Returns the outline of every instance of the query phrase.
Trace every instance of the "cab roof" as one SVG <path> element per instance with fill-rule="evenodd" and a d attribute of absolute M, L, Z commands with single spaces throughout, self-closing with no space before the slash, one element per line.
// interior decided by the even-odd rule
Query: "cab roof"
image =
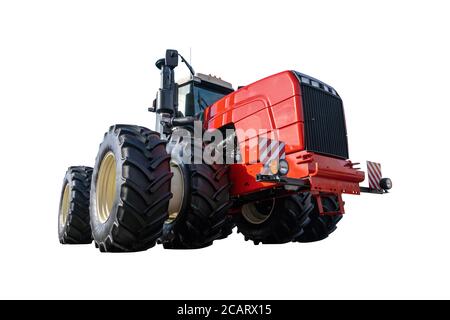
<path fill-rule="evenodd" d="M 233 90 L 233 88 L 232 84 L 226 81 L 225 81 L 218 77 L 212 75 L 208 75 L 200 73 L 196 73 L 195 76 L 191 76 L 187 78 L 184 78 L 176 82 L 180 85 L 180 86 L 185 84 L 190 81 L 194 80 L 194 82 L 199 82 L 197 83 L 206 82 L 228 89 Z"/>

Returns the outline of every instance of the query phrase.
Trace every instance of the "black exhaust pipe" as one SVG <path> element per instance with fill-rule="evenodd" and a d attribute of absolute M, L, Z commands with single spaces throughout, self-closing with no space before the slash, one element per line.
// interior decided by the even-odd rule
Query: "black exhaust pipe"
<path fill-rule="evenodd" d="M 174 70 L 178 65 L 178 54 L 177 50 L 166 49 L 166 55 L 165 59 L 159 59 L 156 63 L 156 67 L 161 70 L 161 84 L 158 93 L 157 99 L 156 112 L 160 114 L 165 114 L 165 116 L 173 117 L 178 107 L 178 86 L 175 82 L 175 75 Z"/>

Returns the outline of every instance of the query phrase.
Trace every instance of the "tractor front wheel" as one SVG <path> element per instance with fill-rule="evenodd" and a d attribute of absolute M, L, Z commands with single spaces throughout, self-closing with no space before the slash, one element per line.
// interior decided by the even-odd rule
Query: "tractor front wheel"
<path fill-rule="evenodd" d="M 303 232 L 303 228 L 309 221 L 309 214 L 313 209 L 311 196 L 308 192 L 277 199 L 268 199 L 244 205 L 241 209 L 242 214 L 237 217 L 237 224 L 238 232 L 243 234 L 246 240 L 252 240 L 256 245 L 261 243 L 266 244 L 280 244 L 292 241 L 300 236 Z"/>
<path fill-rule="evenodd" d="M 309 222 L 304 228 L 304 233 L 297 237 L 296 241 L 304 243 L 313 242 L 322 240 L 326 238 L 333 232 L 337 229 L 337 223 L 342 219 L 342 215 L 321 215 L 319 212 L 317 204 L 316 204 L 311 212 L 309 216 Z M 322 196 L 322 202 L 323 208 L 325 212 L 335 212 L 339 211 L 339 204 L 338 200 L 336 196 Z"/>

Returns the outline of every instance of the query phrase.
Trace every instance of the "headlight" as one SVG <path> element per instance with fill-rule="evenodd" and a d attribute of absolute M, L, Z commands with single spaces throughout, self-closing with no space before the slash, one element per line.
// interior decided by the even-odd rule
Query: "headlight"
<path fill-rule="evenodd" d="M 273 159 L 275 160 L 271 160 L 268 164 L 268 167 L 271 175 L 279 175 L 283 176 L 287 174 L 289 170 L 289 166 L 287 161 L 283 159 L 279 160 L 280 159 Z"/>
<path fill-rule="evenodd" d="M 279 162 L 279 168 L 278 170 L 279 174 L 284 176 L 285 174 L 286 176 L 289 171 L 289 165 L 287 161 L 283 159 L 282 158 Z"/>

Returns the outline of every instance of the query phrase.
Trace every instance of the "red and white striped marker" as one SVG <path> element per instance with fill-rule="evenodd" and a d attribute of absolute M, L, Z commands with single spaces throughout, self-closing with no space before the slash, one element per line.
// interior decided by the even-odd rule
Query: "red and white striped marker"
<path fill-rule="evenodd" d="M 380 187 L 380 182 L 382 178 L 381 168 L 381 164 L 369 161 L 367 161 L 367 165 L 369 184 L 369 188 L 371 189 L 382 190 L 381 185 Z"/>
<path fill-rule="evenodd" d="M 259 161 L 264 164 L 266 164 L 273 160 L 285 159 L 285 143 L 276 140 L 272 140 L 267 138 L 259 137 Z"/>
<path fill-rule="evenodd" d="M 260 174 L 265 175 L 273 175 L 269 168 L 270 163 L 275 160 L 279 161 L 281 159 L 285 159 L 286 156 L 285 151 L 285 143 L 280 141 L 274 140 L 269 139 L 264 137 L 260 137 L 258 143 L 259 141 L 259 161 L 264 165 Z"/>

